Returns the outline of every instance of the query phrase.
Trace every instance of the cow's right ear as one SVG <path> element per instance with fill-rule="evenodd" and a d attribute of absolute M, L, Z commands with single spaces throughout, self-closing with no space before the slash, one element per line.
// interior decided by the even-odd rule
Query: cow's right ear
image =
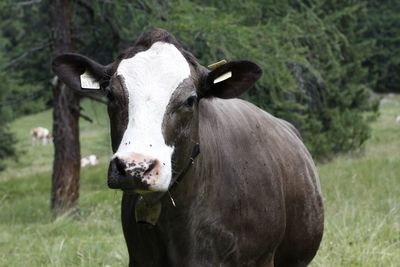
<path fill-rule="evenodd" d="M 200 94 L 204 97 L 215 97 L 227 99 L 238 97 L 247 90 L 252 87 L 257 80 L 262 76 L 262 70 L 258 65 L 249 61 L 233 61 L 216 67 L 206 75 Z"/>
<path fill-rule="evenodd" d="M 101 87 L 102 89 L 108 83 L 111 75 L 111 65 L 105 66 L 98 63 L 84 56 L 73 53 L 68 53 L 57 56 L 52 63 L 52 68 L 54 72 L 60 79 L 63 82 L 69 87 L 82 93 L 86 93 L 97 92 L 102 93 Z"/>

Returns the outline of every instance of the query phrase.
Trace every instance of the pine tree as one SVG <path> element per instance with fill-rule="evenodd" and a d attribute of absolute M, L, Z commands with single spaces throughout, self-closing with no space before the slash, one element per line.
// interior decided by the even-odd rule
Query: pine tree
<path fill-rule="evenodd" d="M 365 61 L 364 64 L 369 68 L 369 76 L 373 78 L 372 83 L 373 89 L 378 92 L 393 92 L 400 93 L 400 35 L 400 1 L 393 0 L 379 1 L 372 1 L 367 1 L 367 15 L 366 19 L 360 22 L 366 29 L 363 35 L 364 38 L 374 40 L 375 44 L 374 50 L 372 52 Z"/>
<path fill-rule="evenodd" d="M 15 156 L 15 142 L 16 142 L 15 138 L 10 131 L 8 125 L 9 120 L 10 122 L 10 105 L 7 105 L 6 96 L 5 98 L 4 90 L 0 90 L 0 147 L 0 171 L 5 168 L 3 161 L 7 158 Z M 7 78 L 0 74 L 0 78 L 3 82 L 3 86 L 7 84 Z M 1 52 L 0 57 L 1 59 Z"/>
<path fill-rule="evenodd" d="M 161 1 L 154 0 L 134 1 L 121 0 L 109 1 L 91 1 L 79 0 L 73 2 L 73 36 L 74 50 L 87 55 L 104 64 L 111 62 L 120 50 L 130 45 L 144 31 L 153 27 L 162 27 L 171 32 L 205 65 L 224 58 L 228 60 L 245 59 L 256 61 L 264 69 L 264 75 L 253 90 L 242 96 L 262 108 L 293 123 L 301 132 L 307 145 L 315 156 L 322 158 L 359 148 L 369 136 L 369 126 L 364 114 L 377 111 L 377 103 L 371 103 L 370 88 L 394 88 L 397 83 L 396 69 L 398 65 L 395 46 L 398 40 L 393 25 L 397 25 L 398 5 L 390 1 L 380 4 L 345 1 L 339 2 L 331 0 L 291 1 L 254 0 L 244 1 L 199 0 Z M 9 46 L 6 51 L 16 59 L 24 51 L 31 51 L 33 45 L 39 40 L 48 40 L 48 20 L 43 18 L 42 11 L 48 9 L 47 0 L 28 6 L 19 6 L 7 0 L 8 10 L 0 13 L 4 20 L 0 30 L 8 32 Z M 39 91 L 40 101 L 27 101 L 24 108 L 18 109 L 19 114 L 40 110 L 49 98 L 49 90 L 45 90 L 51 78 L 49 74 L 49 48 L 45 47 L 31 53 L 12 68 L 11 78 L 15 96 L 32 87 Z M 30 24 L 43 31 L 30 31 Z M 372 6 L 377 11 L 370 11 Z"/>

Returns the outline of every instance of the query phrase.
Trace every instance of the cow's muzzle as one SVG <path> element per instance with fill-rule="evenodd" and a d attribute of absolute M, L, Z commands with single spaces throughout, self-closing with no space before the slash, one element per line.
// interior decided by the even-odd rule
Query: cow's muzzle
<path fill-rule="evenodd" d="M 108 176 L 108 186 L 113 189 L 121 189 L 125 191 L 130 191 L 147 190 L 158 181 L 159 175 L 159 168 L 160 168 L 158 160 L 143 156 L 138 154 L 134 154 L 127 158 L 122 158 L 116 157 L 111 160 L 109 165 Z"/>

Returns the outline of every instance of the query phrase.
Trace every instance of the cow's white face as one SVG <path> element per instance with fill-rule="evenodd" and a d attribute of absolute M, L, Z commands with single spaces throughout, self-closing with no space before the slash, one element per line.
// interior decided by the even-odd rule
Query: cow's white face
<path fill-rule="evenodd" d="M 167 145 L 163 135 L 162 125 L 167 106 L 175 90 L 184 80 L 190 76 L 190 66 L 179 50 L 172 44 L 161 42 L 155 42 L 148 50 L 138 53 L 131 58 L 123 59 L 118 66 L 116 74 L 123 83 L 128 94 L 128 123 L 118 148 L 113 157 L 123 161 L 127 173 L 133 175 L 145 175 L 145 180 L 148 184 L 151 191 L 167 191 L 172 175 L 171 159 L 174 147 Z M 152 168 L 148 172 L 146 168 Z"/>

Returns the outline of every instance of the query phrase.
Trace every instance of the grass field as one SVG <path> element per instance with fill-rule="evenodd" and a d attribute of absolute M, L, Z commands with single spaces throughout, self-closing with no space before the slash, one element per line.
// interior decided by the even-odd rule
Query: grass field
<path fill-rule="evenodd" d="M 51 112 L 45 112 L 19 119 L 12 124 L 12 129 L 17 135 L 19 156 L 17 161 L 11 160 L 7 161 L 8 169 L 0 173 L 0 266 L 127 266 L 127 254 L 119 219 L 119 206 L 121 194 L 106 188 L 106 179 L 107 161 L 111 154 L 107 120 L 105 114 L 105 107 L 84 102 L 86 113 L 95 120 L 93 124 L 81 120 L 81 143 L 83 156 L 94 153 L 100 156 L 100 165 L 83 169 L 81 175 L 81 183 L 80 212 L 78 217 L 72 218 L 68 216 L 53 218 L 49 211 L 50 183 L 53 150 L 52 146 L 31 146 L 29 130 L 37 126 L 51 127 Z M 381 104 L 381 116 L 372 125 L 373 129 L 371 138 L 363 150 L 355 155 L 343 155 L 328 163 L 318 165 L 325 200 L 326 216 L 325 234 L 319 252 L 311 266 L 341 266 L 345 267 L 400 266 L 400 124 L 395 124 L 395 116 L 400 114 L 400 96 L 390 96 Z"/>

